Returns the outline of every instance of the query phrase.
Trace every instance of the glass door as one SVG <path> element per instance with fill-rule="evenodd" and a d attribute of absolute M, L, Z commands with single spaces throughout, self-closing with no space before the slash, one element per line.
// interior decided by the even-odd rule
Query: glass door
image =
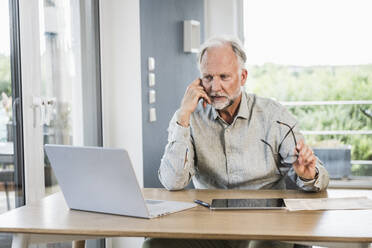
<path fill-rule="evenodd" d="M 24 205 L 24 193 L 23 152 L 22 119 L 20 93 L 20 70 L 19 43 L 17 41 L 19 36 L 18 5 L 18 1 L 0 0 L 0 96 L 0 190 L 0 214 L 20 206 Z M 0 247 L 10 247 L 11 243 L 11 235 L 2 233 L 0 236 Z"/>
<path fill-rule="evenodd" d="M 13 184 L 14 167 L 13 134 L 12 130 L 13 126 L 12 117 L 12 95 L 11 72 L 10 40 L 10 26 L 9 22 L 10 18 L 9 11 L 8 0 L 1 0 L 0 3 L 0 31 L 1 35 L 0 42 L 0 93 L 1 97 L 0 112 L 0 213 L 3 213 L 15 207 L 15 197 L 12 182 Z"/>
<path fill-rule="evenodd" d="M 0 0 L 0 34 L 1 32 L 0 41 L 0 95 L 1 99 L 0 110 L 0 213 L 10 210 L 16 206 L 15 196 L 14 173 L 15 169 L 14 154 L 14 135 L 13 131 L 14 127 L 13 116 L 13 103 L 12 76 L 10 36 L 10 21 L 9 4 L 8 0 Z"/>
<path fill-rule="evenodd" d="M 40 124 L 42 128 L 43 144 L 58 144 L 80 146 L 102 146 L 101 123 L 99 57 L 98 14 L 98 2 L 90 0 L 84 1 L 77 1 L 39 0 L 40 32 L 41 91 L 40 98 L 34 100 L 39 103 L 38 109 L 40 117 Z M 47 195 L 59 190 L 57 181 L 46 156 L 44 159 L 45 191 Z"/>
<path fill-rule="evenodd" d="M 102 146 L 100 78 L 98 16 L 98 0 L 40 0 L 36 1 L 18 0 L 20 13 L 20 39 L 22 78 L 22 97 L 24 149 L 25 189 L 26 203 L 36 201 L 47 195 L 52 194 L 60 190 L 58 184 L 43 148 L 45 144 L 59 144 L 79 146 Z M 103 241 L 89 241 L 87 245 L 101 248 Z M 72 243 L 56 244 L 56 247 L 70 247 Z M 54 245 L 48 243 L 48 247 Z"/>
<path fill-rule="evenodd" d="M 19 0 L 20 32 L 20 41 L 22 77 L 22 106 L 24 122 L 23 128 L 24 138 L 25 186 L 26 203 L 34 201 L 59 190 L 57 182 L 43 149 L 44 144 L 59 144 L 81 146 L 102 146 L 100 82 L 98 0 L 86 0 L 82 1 L 68 0 L 41 0 L 35 1 Z"/>

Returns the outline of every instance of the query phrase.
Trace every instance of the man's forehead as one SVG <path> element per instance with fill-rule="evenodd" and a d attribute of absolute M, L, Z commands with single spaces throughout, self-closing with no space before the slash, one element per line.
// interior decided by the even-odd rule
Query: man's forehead
<path fill-rule="evenodd" d="M 230 69 L 234 69 L 238 64 L 237 58 L 230 45 L 229 46 L 228 44 L 223 46 L 215 47 L 208 48 L 201 60 L 200 68 L 202 73 L 205 73 L 209 71 L 217 71 L 221 74 L 221 70 L 224 71 L 229 71 Z"/>
<path fill-rule="evenodd" d="M 202 61 L 209 57 L 220 56 L 224 56 L 228 55 L 234 57 L 236 57 L 231 45 L 229 44 L 225 44 L 221 46 L 216 46 L 207 48 L 202 58 Z"/>

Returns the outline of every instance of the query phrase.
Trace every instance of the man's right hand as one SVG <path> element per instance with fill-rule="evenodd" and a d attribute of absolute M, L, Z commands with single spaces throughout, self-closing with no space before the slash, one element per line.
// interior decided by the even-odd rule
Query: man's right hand
<path fill-rule="evenodd" d="M 178 124 L 184 127 L 188 127 L 191 113 L 195 111 L 196 108 L 200 98 L 204 98 L 203 106 L 206 107 L 206 103 L 211 104 L 211 101 L 204 89 L 202 85 L 201 80 L 202 79 L 198 78 L 194 81 L 188 86 L 184 96 L 182 100 L 180 109 L 178 113 L 178 117 L 177 120 Z"/>

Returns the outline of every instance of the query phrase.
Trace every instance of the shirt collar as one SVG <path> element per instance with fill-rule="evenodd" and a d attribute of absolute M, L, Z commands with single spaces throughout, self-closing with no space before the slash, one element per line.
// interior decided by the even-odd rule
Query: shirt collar
<path fill-rule="evenodd" d="M 242 94 L 241 101 L 240 103 L 238 112 L 236 118 L 240 117 L 244 119 L 248 119 L 249 118 L 248 103 L 246 94 L 243 89 Z M 213 106 L 212 108 L 212 115 L 214 120 L 216 120 L 219 116 L 218 112 L 217 111 Z"/>
<path fill-rule="evenodd" d="M 219 116 L 218 112 L 217 111 L 214 107 L 211 108 L 212 112 L 212 115 L 214 120 L 216 120 Z"/>
<path fill-rule="evenodd" d="M 239 108 L 239 110 L 237 114 L 237 117 L 240 117 L 244 119 L 248 119 L 249 118 L 248 103 L 247 96 L 243 89 L 242 93 L 241 102 Z"/>

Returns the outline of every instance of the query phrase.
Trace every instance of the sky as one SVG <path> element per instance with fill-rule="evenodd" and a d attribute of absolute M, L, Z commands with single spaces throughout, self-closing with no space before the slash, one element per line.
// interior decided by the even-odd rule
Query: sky
<path fill-rule="evenodd" d="M 245 46 L 247 50 L 248 64 L 262 64 L 267 62 L 288 65 L 310 66 L 315 65 L 349 65 L 372 64 L 372 1 L 368 0 L 244 0 L 244 18 Z"/>

